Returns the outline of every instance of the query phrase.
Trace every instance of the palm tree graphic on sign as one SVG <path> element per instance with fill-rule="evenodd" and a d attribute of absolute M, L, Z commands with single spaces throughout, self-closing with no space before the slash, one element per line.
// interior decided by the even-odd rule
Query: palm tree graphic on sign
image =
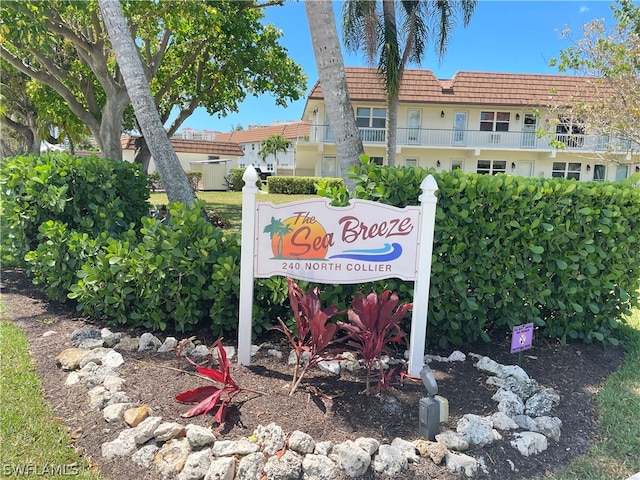
<path fill-rule="evenodd" d="M 271 223 L 264 228 L 264 233 L 270 233 L 270 238 L 272 241 L 276 235 L 278 238 L 276 252 L 273 252 L 276 254 L 276 258 L 283 258 L 283 237 L 289 233 L 292 232 L 292 228 L 288 225 L 284 223 L 281 219 L 275 219 L 275 217 L 271 217 Z"/>

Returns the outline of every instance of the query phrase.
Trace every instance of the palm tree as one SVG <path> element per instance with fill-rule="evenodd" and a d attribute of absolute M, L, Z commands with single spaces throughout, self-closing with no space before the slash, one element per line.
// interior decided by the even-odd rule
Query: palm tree
<path fill-rule="evenodd" d="M 270 233 L 270 238 L 272 241 L 275 236 L 279 236 L 276 248 L 276 258 L 283 258 L 283 237 L 292 231 L 292 228 L 288 225 L 284 224 L 281 219 L 276 219 L 272 216 L 271 223 L 264 228 L 264 233 Z"/>
<path fill-rule="evenodd" d="M 354 186 L 352 181 L 347 177 L 346 172 L 349 167 L 359 165 L 359 158 L 364 152 L 353 109 L 349 96 L 343 59 L 333 11 L 333 2 L 329 0 L 305 0 L 305 6 L 318 73 L 321 84 L 331 130 L 335 142 L 340 174 L 351 192 Z"/>
<path fill-rule="evenodd" d="M 276 174 L 277 172 L 278 161 L 277 156 L 278 152 L 281 151 L 286 153 L 288 149 L 292 145 L 292 141 L 286 138 L 282 135 L 273 135 L 262 140 L 258 155 L 261 159 L 264 162 L 269 155 L 274 155 L 276 168 Z"/>
<path fill-rule="evenodd" d="M 391 166 L 395 166 L 395 161 L 398 99 L 404 71 L 408 62 L 421 63 L 429 37 L 434 37 L 436 50 L 440 60 L 445 56 L 450 34 L 456 23 L 456 7 L 461 11 L 464 26 L 468 25 L 478 0 L 404 0 L 397 2 L 393 0 L 347 0 L 343 7 L 343 31 L 345 46 L 349 49 L 355 51 L 363 49 L 371 65 L 378 56 L 378 70 L 383 80 L 387 96 L 387 163 Z M 398 29 L 397 16 L 402 18 Z M 381 2 L 382 14 L 378 13 Z"/>
<path fill-rule="evenodd" d="M 187 205 L 192 204 L 196 197 L 193 189 L 172 147 L 157 110 L 147 82 L 140 58 L 125 17 L 121 9 L 119 0 L 98 0 L 106 28 L 115 53 L 117 62 L 134 109 L 137 121 L 155 161 L 159 175 L 166 190 L 169 200 L 180 202 Z"/>

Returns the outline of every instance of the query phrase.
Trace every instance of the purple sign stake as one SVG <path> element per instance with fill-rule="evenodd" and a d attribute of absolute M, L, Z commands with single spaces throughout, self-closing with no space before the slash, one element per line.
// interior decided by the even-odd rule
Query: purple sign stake
<path fill-rule="evenodd" d="M 519 353 L 518 366 L 521 366 L 522 360 L 522 351 L 532 348 L 534 324 L 529 322 L 528 324 L 520 325 L 514 327 L 512 332 L 511 353 Z"/>

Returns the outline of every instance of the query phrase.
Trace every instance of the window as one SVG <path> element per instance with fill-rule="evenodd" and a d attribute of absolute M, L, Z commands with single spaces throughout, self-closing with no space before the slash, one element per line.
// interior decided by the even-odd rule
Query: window
<path fill-rule="evenodd" d="M 416 158 L 406 158 L 405 161 L 405 166 L 410 167 L 414 167 L 418 166 L 418 159 Z"/>
<path fill-rule="evenodd" d="M 480 119 L 480 131 L 490 131 L 505 132 L 509 131 L 510 113 L 508 112 L 481 112 Z"/>
<path fill-rule="evenodd" d="M 478 160 L 477 165 L 477 174 L 489 174 L 506 173 L 506 166 L 507 162 L 503 160 Z"/>
<path fill-rule="evenodd" d="M 616 175 L 615 180 L 617 181 L 626 179 L 629 175 L 629 166 L 627 165 L 617 165 L 616 168 Z"/>
<path fill-rule="evenodd" d="M 559 122 L 556 128 L 556 139 L 569 147 L 582 147 L 584 142 L 584 124 L 578 120 L 567 118 L 569 117 L 560 116 L 558 120 Z"/>
<path fill-rule="evenodd" d="M 462 159 L 452 159 L 451 162 L 451 170 L 456 170 L 458 169 L 463 170 L 464 168 L 464 160 Z"/>
<path fill-rule="evenodd" d="M 581 163 L 553 162 L 552 169 L 552 177 L 557 178 L 562 178 L 579 180 L 582 165 Z"/>
<path fill-rule="evenodd" d="M 208 160 L 219 160 L 220 158 L 219 156 L 215 155 L 209 155 L 208 158 Z"/>
<path fill-rule="evenodd" d="M 594 169 L 593 180 L 596 181 L 604 181 L 606 176 L 606 169 L 605 165 L 600 164 L 596 164 L 595 166 L 594 164 Z"/>
<path fill-rule="evenodd" d="M 359 129 L 363 141 L 368 142 L 386 142 L 386 109 L 382 108 L 358 107 L 356 110 L 356 122 Z"/>
<path fill-rule="evenodd" d="M 382 166 L 383 164 L 383 157 L 372 157 L 374 156 L 370 157 L 370 162 L 368 163 L 373 163 L 377 165 Z"/>

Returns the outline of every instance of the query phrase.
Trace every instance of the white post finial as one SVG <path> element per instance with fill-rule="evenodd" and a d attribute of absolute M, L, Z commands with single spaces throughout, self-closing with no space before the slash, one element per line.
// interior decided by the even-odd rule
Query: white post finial
<path fill-rule="evenodd" d="M 409 375 L 419 377 L 424 364 L 429 293 L 436 209 L 437 198 L 434 193 L 438 190 L 437 183 L 432 175 L 428 175 L 421 184 L 422 193 L 419 198 L 422 210 L 422 217 L 420 237 L 418 248 L 418 266 L 416 278 L 414 285 L 414 297 L 410 341 Z"/>
<path fill-rule="evenodd" d="M 255 227 L 256 196 L 259 189 L 256 185 L 259 176 L 252 164 L 246 168 L 242 178 L 245 184 L 242 190 L 242 218 L 240 288 L 238 336 L 238 363 L 246 366 L 250 365 L 251 359 L 252 317 L 254 283 Z"/>

